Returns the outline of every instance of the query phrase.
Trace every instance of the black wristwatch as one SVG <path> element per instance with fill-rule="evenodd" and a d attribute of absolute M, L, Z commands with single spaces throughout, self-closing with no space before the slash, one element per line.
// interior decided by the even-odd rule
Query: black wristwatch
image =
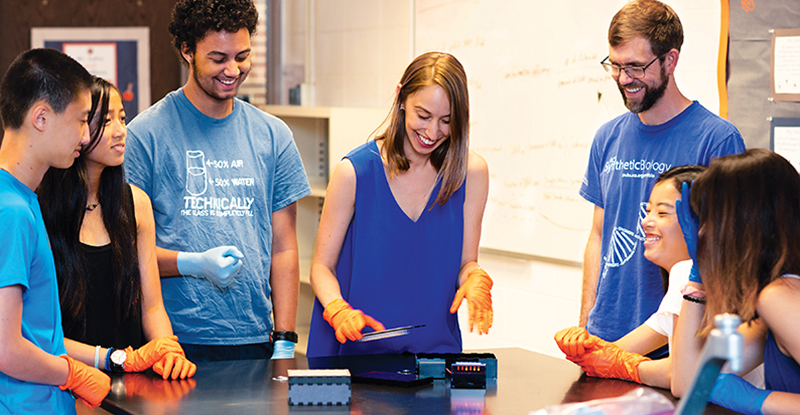
<path fill-rule="evenodd" d="M 298 336 L 296 332 L 291 331 L 287 332 L 279 331 L 272 331 L 270 334 L 270 342 L 274 344 L 275 340 L 287 340 L 293 343 L 298 343 Z"/>
<path fill-rule="evenodd" d="M 127 358 L 127 355 L 125 351 L 120 349 L 114 349 L 113 347 L 109 349 L 108 362 L 110 371 L 117 373 L 124 372 L 124 365 Z"/>

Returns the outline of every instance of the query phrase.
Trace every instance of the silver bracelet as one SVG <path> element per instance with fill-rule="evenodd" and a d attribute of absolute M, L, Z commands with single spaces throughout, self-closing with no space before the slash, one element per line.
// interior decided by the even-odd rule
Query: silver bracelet
<path fill-rule="evenodd" d="M 97 344 L 94 359 L 94 368 L 97 369 L 98 369 L 99 357 L 101 346 Z"/>

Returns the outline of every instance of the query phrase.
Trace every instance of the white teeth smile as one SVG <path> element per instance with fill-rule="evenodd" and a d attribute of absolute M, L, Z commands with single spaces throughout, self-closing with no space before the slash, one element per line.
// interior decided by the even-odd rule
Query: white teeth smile
<path fill-rule="evenodd" d="M 661 239 L 661 237 L 660 236 L 652 235 L 647 235 L 646 237 L 646 241 L 651 242 L 657 241 Z"/>
<path fill-rule="evenodd" d="M 434 144 L 436 142 L 433 140 L 428 139 L 422 135 L 418 133 L 417 134 L 417 135 L 421 142 L 429 146 Z"/>
<path fill-rule="evenodd" d="M 639 87 L 637 88 L 625 88 L 625 89 L 627 92 L 632 94 L 637 92 L 641 90 L 642 88 L 643 87 Z"/>
<path fill-rule="evenodd" d="M 233 85 L 235 83 L 236 79 L 230 80 L 231 81 L 227 81 L 220 79 L 219 80 L 220 82 L 226 85 Z"/>

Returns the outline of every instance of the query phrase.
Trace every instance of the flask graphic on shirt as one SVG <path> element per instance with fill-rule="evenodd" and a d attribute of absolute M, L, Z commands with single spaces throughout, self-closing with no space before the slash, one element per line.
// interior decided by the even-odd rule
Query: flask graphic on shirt
<path fill-rule="evenodd" d="M 205 193 L 207 189 L 207 176 L 205 162 L 205 157 L 203 151 L 187 151 L 187 171 L 186 188 L 187 192 L 193 196 L 199 196 Z"/>

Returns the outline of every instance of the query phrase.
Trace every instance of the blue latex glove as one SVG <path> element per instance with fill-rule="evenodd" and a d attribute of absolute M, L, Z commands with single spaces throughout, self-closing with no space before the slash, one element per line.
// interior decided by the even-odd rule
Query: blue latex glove
<path fill-rule="evenodd" d="M 188 275 L 206 278 L 214 284 L 222 288 L 226 287 L 232 283 L 235 275 L 239 270 L 242 264 L 241 259 L 245 256 L 234 246 L 220 246 L 201 253 L 185 252 L 179 252 L 177 258 L 177 263 L 178 271 L 183 275 Z"/>
<path fill-rule="evenodd" d="M 737 375 L 729 373 L 721 373 L 718 377 L 709 398 L 710 402 L 730 410 L 747 415 L 762 415 L 761 409 L 764 402 L 767 397 L 772 391 L 757 388 Z"/>
<path fill-rule="evenodd" d="M 699 228 L 699 219 L 692 210 L 690 200 L 690 187 L 688 183 L 684 182 L 681 187 L 681 199 L 676 200 L 676 212 L 678 219 L 686 244 L 688 252 L 693 262 L 689 277 L 689 280 L 698 283 L 702 283 L 699 271 L 697 257 L 697 244 Z"/>
<path fill-rule="evenodd" d="M 271 359 L 289 359 L 294 358 L 295 347 L 295 343 L 288 340 L 275 340 L 273 347 L 273 353 Z"/>

